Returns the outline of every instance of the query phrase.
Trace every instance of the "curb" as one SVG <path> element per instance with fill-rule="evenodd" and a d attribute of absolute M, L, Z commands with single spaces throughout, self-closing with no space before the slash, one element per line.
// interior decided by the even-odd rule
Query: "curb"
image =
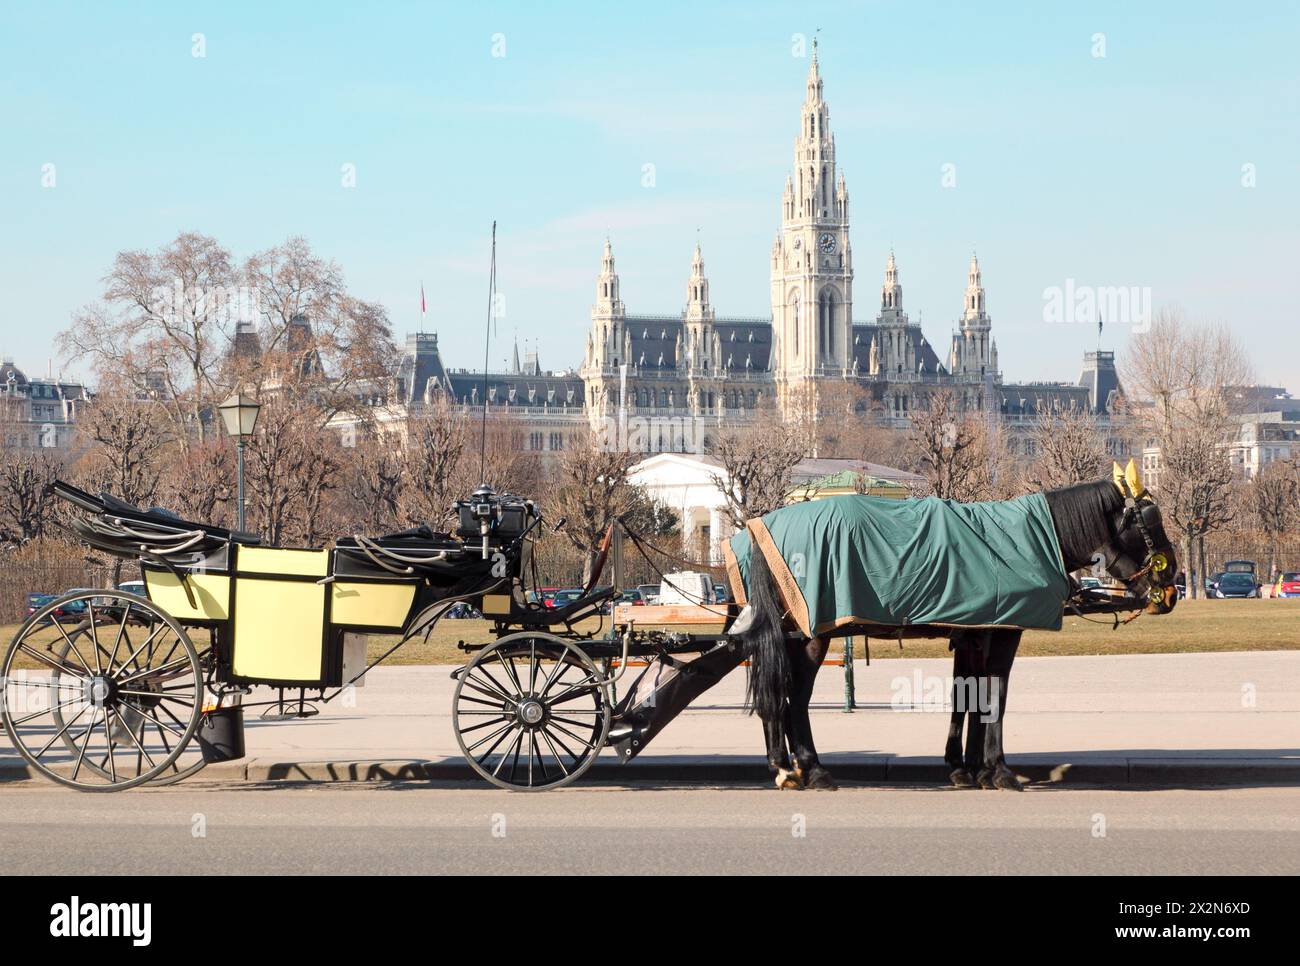
<path fill-rule="evenodd" d="M 1054 762 L 1041 756 L 1028 756 L 1012 763 L 1018 775 L 1037 784 L 1170 787 L 1282 785 L 1300 786 L 1300 759 L 1256 758 L 1155 758 L 1099 757 L 1073 762 Z M 458 782 L 488 787 L 460 757 L 434 760 L 378 759 L 315 761 L 281 761 L 259 758 L 209 765 L 192 780 L 269 783 Z M 612 761 L 599 761 L 580 779 L 580 784 L 678 783 L 764 787 L 769 784 L 765 760 L 759 756 L 688 757 L 656 756 L 622 765 Z M 938 758 L 898 758 L 884 755 L 842 757 L 831 754 L 822 759 L 837 780 L 860 783 L 947 784 L 949 768 Z M 0 764 L 0 783 L 43 779 L 19 762 Z"/>

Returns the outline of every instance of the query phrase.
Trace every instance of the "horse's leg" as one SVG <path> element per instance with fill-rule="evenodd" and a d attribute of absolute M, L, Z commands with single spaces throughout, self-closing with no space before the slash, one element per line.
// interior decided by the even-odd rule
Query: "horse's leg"
<path fill-rule="evenodd" d="M 988 675 L 989 652 L 994 631 L 987 629 L 971 632 L 964 691 L 967 720 L 964 765 L 966 771 L 972 776 L 978 776 L 984 768 L 984 746 L 986 738 L 986 716 L 982 708 L 981 696 L 989 692 Z"/>
<path fill-rule="evenodd" d="M 829 638 L 812 638 L 793 655 L 790 712 L 791 748 L 796 769 L 808 789 L 833 790 L 837 788 L 828 770 L 820 764 L 813 741 L 809 713 L 809 708 L 816 676 L 828 650 Z"/>
<path fill-rule="evenodd" d="M 781 720 L 763 721 L 769 767 L 775 777 L 777 789 L 797 789 L 803 787 L 791 762 L 788 751 L 787 737 L 788 731 L 788 713 Z"/>
<path fill-rule="evenodd" d="M 971 675 L 970 643 L 965 632 L 958 629 L 951 634 L 950 643 L 953 655 L 952 709 L 944 759 L 950 770 L 949 779 L 954 786 L 964 788 L 975 788 L 975 778 L 963 761 L 962 736 L 967 713 L 964 692 L 964 683 Z"/>
<path fill-rule="evenodd" d="M 987 680 L 996 693 L 989 691 L 990 709 L 996 716 L 986 724 L 983 755 L 984 765 L 978 777 L 982 787 L 1023 791 L 1023 785 L 1006 763 L 1003 739 L 1003 732 L 1010 674 L 1022 632 L 1018 630 L 993 630 L 987 665 Z"/>

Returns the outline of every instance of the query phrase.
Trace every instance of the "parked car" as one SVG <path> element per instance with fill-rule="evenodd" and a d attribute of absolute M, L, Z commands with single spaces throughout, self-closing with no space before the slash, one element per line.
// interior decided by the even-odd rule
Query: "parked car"
<path fill-rule="evenodd" d="M 1300 597 L 1300 572 L 1285 572 L 1280 574 L 1274 586 L 1273 597 L 1280 598 Z"/>
<path fill-rule="evenodd" d="M 715 582 L 713 585 L 714 595 L 714 601 L 717 603 L 731 603 L 731 597 L 728 588 L 722 583 Z"/>
<path fill-rule="evenodd" d="M 581 588 L 571 588 L 554 591 L 548 606 L 555 608 L 560 608 L 568 605 L 579 599 L 584 594 Z"/>
<path fill-rule="evenodd" d="M 617 599 L 617 603 L 622 605 L 643 606 L 645 601 L 639 589 L 629 589 L 623 591 Z"/>
<path fill-rule="evenodd" d="M 554 599 L 559 590 L 553 587 L 548 587 L 544 588 L 540 588 L 537 592 L 540 600 L 544 607 L 552 608 L 556 606 Z"/>
<path fill-rule="evenodd" d="M 119 590 L 139 596 L 144 597 L 148 597 L 145 582 L 142 580 L 134 580 L 124 582 L 118 585 Z"/>
<path fill-rule="evenodd" d="M 30 618 L 38 610 L 43 607 L 55 598 L 56 595 L 36 593 L 28 593 L 27 598 L 26 618 Z"/>
<path fill-rule="evenodd" d="M 1214 596 L 1219 599 L 1234 598 L 1259 598 L 1259 589 L 1252 574 L 1243 572 L 1234 572 L 1221 575 L 1214 592 Z"/>
<path fill-rule="evenodd" d="M 1096 590 L 1102 588 L 1102 583 L 1100 579 L 1095 577 L 1088 576 L 1080 578 L 1079 582 L 1082 589 L 1087 590 Z"/>
<path fill-rule="evenodd" d="M 644 603 L 648 605 L 653 605 L 658 603 L 658 598 L 659 584 L 641 584 L 636 589 L 640 594 Z"/>

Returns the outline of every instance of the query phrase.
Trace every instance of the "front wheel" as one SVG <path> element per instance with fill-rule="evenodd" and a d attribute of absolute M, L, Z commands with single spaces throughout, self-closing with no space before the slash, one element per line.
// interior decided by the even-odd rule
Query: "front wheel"
<path fill-rule="evenodd" d="M 37 611 L 20 627 L 0 666 L 0 711 L 10 741 L 30 766 L 53 781 L 84 791 L 116 791 L 176 775 L 178 762 L 194 734 L 202 713 L 203 682 L 201 660 L 187 634 L 175 620 L 144 598 L 118 591 L 81 591 L 56 599 Z M 73 627 L 61 624 L 58 617 L 71 613 L 81 618 Z"/>
<path fill-rule="evenodd" d="M 520 633 L 505 637 L 477 652 L 471 662 L 459 672 L 453 699 L 453 723 L 461 750 L 476 773 L 496 786 L 512 790 L 535 791 L 559 788 L 576 780 L 590 768 L 606 741 L 610 723 L 610 704 L 607 680 L 586 653 L 572 643 L 543 633 Z"/>

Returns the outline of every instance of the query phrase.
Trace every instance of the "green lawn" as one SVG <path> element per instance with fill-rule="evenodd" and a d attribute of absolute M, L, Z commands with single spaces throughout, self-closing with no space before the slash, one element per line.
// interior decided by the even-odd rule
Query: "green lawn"
<path fill-rule="evenodd" d="M 1133 622 L 1112 630 L 1110 623 L 1091 623 L 1076 617 L 1067 618 L 1061 633 L 1026 631 L 1019 653 L 1023 655 L 1136 654 L 1225 651 L 1300 649 L 1300 599 L 1278 600 L 1182 601 L 1172 614 L 1161 616 L 1143 615 Z M 410 665 L 463 663 L 465 656 L 456 646 L 459 641 L 482 643 L 492 639 L 489 622 L 473 620 L 443 620 L 427 641 L 410 642 L 389 658 L 387 663 Z M 874 639 L 870 643 L 872 660 L 900 657 L 942 657 L 948 655 L 946 640 L 904 640 L 901 647 L 897 641 Z M 370 642 L 370 657 L 375 658 L 397 641 L 391 636 L 373 636 Z M 6 643 L 16 631 L 16 625 L 0 626 L 0 635 Z M 711 627 L 675 627 L 681 631 L 713 632 Z M 593 620 L 582 629 L 597 630 L 600 624 Z M 838 655 L 840 643 L 833 644 L 833 655 Z"/>

